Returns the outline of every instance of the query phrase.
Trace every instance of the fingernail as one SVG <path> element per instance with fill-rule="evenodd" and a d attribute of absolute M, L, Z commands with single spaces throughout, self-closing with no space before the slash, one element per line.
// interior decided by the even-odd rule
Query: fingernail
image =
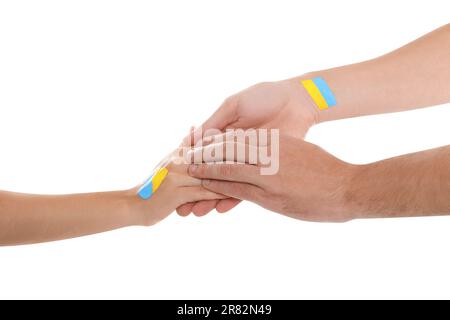
<path fill-rule="evenodd" d="M 202 180 L 202 184 L 206 186 L 210 184 L 211 180 Z"/>
<path fill-rule="evenodd" d="M 190 165 L 189 168 L 189 174 L 192 175 L 195 173 L 198 167 L 198 165 Z"/>

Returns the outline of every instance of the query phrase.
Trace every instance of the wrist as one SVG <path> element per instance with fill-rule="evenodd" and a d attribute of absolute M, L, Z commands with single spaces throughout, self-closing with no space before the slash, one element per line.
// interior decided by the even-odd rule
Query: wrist
<path fill-rule="evenodd" d="M 303 110 L 302 117 L 303 123 L 307 124 L 308 128 L 304 128 L 307 130 L 316 124 L 320 123 L 320 115 L 319 110 L 312 99 L 308 94 L 301 82 L 302 80 L 307 79 L 307 75 L 304 75 L 296 77 L 287 79 L 282 81 L 287 85 L 289 92 L 289 96 L 291 101 L 295 101 L 295 105 Z"/>
<path fill-rule="evenodd" d="M 312 72 L 306 73 L 296 78 L 296 80 L 301 88 L 301 90 L 310 109 L 313 110 L 315 117 L 315 124 L 317 124 L 328 121 L 335 120 L 334 117 L 335 106 L 330 107 L 324 110 L 320 110 L 316 103 L 301 83 L 304 80 L 308 80 L 320 77 L 325 79 L 330 87 L 332 93 L 334 91 L 327 79 L 327 77 L 324 78 L 323 72 L 318 72 Z"/>
<path fill-rule="evenodd" d="M 145 213 L 146 211 L 144 207 L 147 206 L 146 200 L 142 200 L 137 194 L 137 188 L 132 189 L 120 191 L 121 197 L 120 195 L 122 201 L 125 213 L 127 217 L 127 220 L 130 226 L 144 226 L 149 225 L 148 221 L 147 221 Z"/>

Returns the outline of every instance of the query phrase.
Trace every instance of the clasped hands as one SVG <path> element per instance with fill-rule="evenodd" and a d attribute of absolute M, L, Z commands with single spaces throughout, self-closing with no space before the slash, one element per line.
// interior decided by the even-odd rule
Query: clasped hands
<path fill-rule="evenodd" d="M 283 80 L 285 81 L 258 84 L 228 98 L 216 112 L 197 130 L 193 130 L 183 141 L 183 146 L 192 149 L 184 160 L 191 163 L 180 165 L 172 164 L 174 175 L 198 184 L 189 197 L 186 193 L 182 198 L 191 200 L 179 205 L 177 211 L 179 215 L 186 216 L 192 213 L 197 216 L 202 216 L 214 209 L 220 212 L 229 211 L 242 200 L 248 200 L 270 210 L 295 218 L 312 221 L 345 221 L 353 218 L 346 214 L 346 186 L 356 172 L 357 167 L 339 160 L 317 146 L 302 140 L 308 129 L 318 121 L 318 111 L 302 90 L 297 80 Z M 250 129 L 278 129 L 280 133 L 279 146 L 279 166 L 277 174 L 263 175 L 260 171 L 261 167 L 260 163 L 249 163 L 248 155 L 249 149 L 254 149 L 259 147 L 246 143 L 246 158 L 238 159 L 235 151 L 231 157 L 225 153 L 225 147 L 237 149 L 239 142 L 227 140 L 227 134 L 211 136 L 206 133 L 212 129 L 224 132 L 228 129 Z M 202 156 L 210 150 L 224 147 L 224 159 L 209 159 Z M 195 163 L 194 157 L 202 159 L 204 163 Z"/>
<path fill-rule="evenodd" d="M 215 209 L 220 212 L 229 211 L 243 200 L 251 201 L 269 210 L 302 220 L 339 222 L 359 218 L 375 218 L 450 215 L 450 145 L 361 165 L 350 164 L 340 160 L 318 147 L 303 140 L 308 129 L 316 123 L 360 116 L 403 111 L 450 102 L 450 62 L 448 53 L 450 48 L 450 25 L 446 25 L 389 54 L 361 63 L 311 73 L 287 80 L 257 84 L 228 98 L 212 116 L 183 140 L 183 150 L 190 150 L 178 161 L 172 161 L 164 171 L 165 180 L 151 181 L 151 199 L 145 200 L 138 194 L 143 184 L 131 189 L 106 192 L 58 195 L 39 195 L 0 191 L 0 245 L 13 245 L 65 239 L 136 225 L 152 225 L 165 218 L 176 209 L 182 217 L 193 213 L 200 217 Z M 326 82 L 338 102 L 328 105 L 317 99 L 318 95 L 300 84 L 319 78 Z M 261 143 L 259 135 L 256 143 L 250 139 L 226 139 L 231 129 L 244 131 L 251 129 L 277 131 L 276 140 L 271 136 Z M 268 163 L 250 157 L 250 151 L 259 155 L 269 150 L 277 168 L 270 174 L 262 174 Z M 235 152 L 214 154 L 210 151 L 244 149 L 244 153 Z"/>
<path fill-rule="evenodd" d="M 273 175 L 260 175 L 261 163 L 253 163 L 244 157 L 225 156 L 195 163 L 189 159 L 190 165 L 178 166 L 175 171 L 195 185 L 199 192 L 187 192 L 177 197 L 172 194 L 162 206 L 174 205 L 179 215 L 185 216 L 191 213 L 201 217 L 214 209 L 220 212 L 229 211 L 242 200 L 249 200 L 273 211 L 300 219 L 315 221 L 344 221 L 359 218 L 421 216 L 450 214 L 449 196 L 450 192 L 450 145 L 362 165 L 353 165 L 340 160 L 318 147 L 303 140 L 309 128 L 315 124 L 327 121 L 392 112 L 398 112 L 450 102 L 450 62 L 448 53 L 450 46 L 450 23 L 395 51 L 374 59 L 346 66 L 310 73 L 282 81 L 261 83 L 251 87 L 226 99 L 213 115 L 184 139 L 183 146 L 193 148 L 192 153 L 197 155 L 216 147 L 220 149 L 223 139 L 219 139 L 228 129 L 279 129 L 279 143 L 278 172 Z M 338 101 L 329 108 L 321 107 L 301 84 L 306 79 L 323 78 Z M 231 142 L 233 149 L 243 144 L 249 149 L 262 146 L 235 140 Z M 207 163 L 211 160 L 226 160 L 240 163 Z M 212 129 L 217 130 L 213 137 L 207 133 Z M 170 201 L 174 197 L 179 201 Z"/>

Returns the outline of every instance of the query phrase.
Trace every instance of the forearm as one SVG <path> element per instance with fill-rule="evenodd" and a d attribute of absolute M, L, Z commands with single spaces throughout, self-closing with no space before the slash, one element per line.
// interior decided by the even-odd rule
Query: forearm
<path fill-rule="evenodd" d="M 345 210 L 350 211 L 353 218 L 374 218 L 414 216 L 450 215 L 450 146 L 416 153 L 385 160 L 368 165 L 356 166 L 353 177 L 350 181 L 345 198 Z"/>
<path fill-rule="evenodd" d="M 323 71 L 314 72 L 304 75 L 299 79 L 323 77 L 335 95 L 337 105 L 318 112 L 317 121 L 320 122 L 365 115 L 402 111 L 450 102 L 450 23 L 397 50 L 381 57 L 369 61 Z"/>
<path fill-rule="evenodd" d="M 0 245 L 9 245 L 42 242 L 76 237 L 115 229 L 139 223 L 139 217 L 129 209 L 129 199 L 131 195 L 126 191 L 64 195 L 35 195 L 5 192 L 1 191 L 0 196 Z"/>

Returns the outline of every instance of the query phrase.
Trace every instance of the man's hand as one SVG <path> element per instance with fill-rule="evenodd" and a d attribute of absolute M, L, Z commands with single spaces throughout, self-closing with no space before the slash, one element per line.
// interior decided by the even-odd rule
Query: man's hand
<path fill-rule="evenodd" d="M 357 170 L 357 166 L 346 163 L 334 157 L 317 146 L 295 138 L 285 136 L 280 139 L 280 159 L 279 172 L 275 175 L 260 175 L 260 165 L 238 164 L 212 164 L 190 165 L 189 174 L 194 177 L 203 179 L 203 186 L 211 191 L 231 197 L 256 203 L 267 209 L 298 219 L 313 221 L 329 221 L 338 222 L 352 219 L 351 211 L 347 210 L 346 194 L 351 182 Z M 211 148 L 216 146 L 211 145 L 204 148 Z M 194 152 L 202 152 L 202 149 L 198 149 Z M 254 148 L 254 146 L 247 146 L 247 148 Z"/>
<path fill-rule="evenodd" d="M 445 215 L 450 214 L 450 146 L 405 155 L 363 165 L 352 165 L 339 160 L 318 147 L 302 140 L 283 136 L 280 141 L 280 157 L 279 172 L 275 175 L 260 175 L 261 165 L 237 164 L 212 164 L 190 165 L 189 174 L 197 178 L 204 179 L 203 186 L 211 191 L 231 197 L 254 202 L 270 210 L 303 220 L 316 221 L 345 221 L 356 218 L 377 218 Z M 209 148 L 219 148 L 218 144 L 204 147 L 194 152 L 201 152 Z M 239 151 L 238 142 L 230 142 Z M 245 146 L 249 149 L 255 148 L 254 144 Z M 248 157 L 244 163 L 250 163 Z M 225 148 L 230 148 L 228 141 Z"/>
<path fill-rule="evenodd" d="M 224 130 L 230 128 L 234 129 L 263 128 L 275 128 L 280 130 L 281 134 L 288 135 L 299 138 L 303 138 L 308 130 L 317 120 L 317 116 L 318 112 L 311 99 L 301 85 L 299 78 L 285 80 L 276 82 L 268 82 L 257 84 L 238 93 L 227 98 L 215 113 L 200 127 L 195 130 L 192 135 L 186 138 L 185 143 L 195 144 L 207 130 L 211 129 Z"/>
<path fill-rule="evenodd" d="M 184 139 L 184 145 L 195 145 L 210 128 L 220 130 L 240 128 L 244 129 L 255 128 L 274 128 L 279 129 L 280 133 L 299 138 L 303 138 L 311 126 L 317 122 L 317 109 L 310 98 L 302 87 L 298 78 L 275 82 L 260 83 L 249 88 L 226 99 L 217 111 L 200 127 Z M 185 216 L 192 212 L 198 216 L 204 215 L 215 208 L 220 212 L 226 212 L 238 204 L 239 200 L 230 198 L 218 201 L 203 201 L 195 203 L 189 203 L 179 207 L 177 211 L 180 215 Z"/>

